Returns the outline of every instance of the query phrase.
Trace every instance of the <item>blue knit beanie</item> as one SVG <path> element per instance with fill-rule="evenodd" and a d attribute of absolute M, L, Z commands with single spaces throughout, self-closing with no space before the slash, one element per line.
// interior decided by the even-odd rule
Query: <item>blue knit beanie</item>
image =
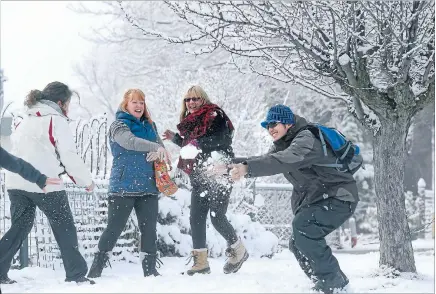
<path fill-rule="evenodd" d="M 282 105 L 276 105 L 272 107 L 271 107 L 268 112 L 266 118 L 266 120 L 261 123 L 262 128 L 267 128 L 267 125 L 272 122 L 279 122 L 285 124 L 295 124 L 295 120 L 294 115 L 292 111 L 288 106 Z"/>

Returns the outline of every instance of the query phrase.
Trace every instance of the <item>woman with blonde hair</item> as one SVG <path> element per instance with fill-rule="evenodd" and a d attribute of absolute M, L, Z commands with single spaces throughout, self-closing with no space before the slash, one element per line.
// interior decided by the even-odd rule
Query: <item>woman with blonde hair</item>
<path fill-rule="evenodd" d="M 187 272 L 188 276 L 197 273 L 210 273 L 210 268 L 207 260 L 208 252 L 206 246 L 206 221 L 209 210 L 212 224 L 228 243 L 226 254 L 229 258 L 223 269 L 225 274 L 237 272 L 248 257 L 248 253 L 226 216 L 232 186 L 229 180 L 209 178 L 203 165 L 211 156 L 212 152 L 218 152 L 230 161 L 234 154 L 231 146 L 234 127 L 228 117 L 222 109 L 211 102 L 205 91 L 199 86 L 191 86 L 184 97 L 180 117 L 180 122 L 177 126 L 179 133 L 168 130 L 164 132 L 163 138 L 171 141 L 181 147 L 192 145 L 201 151 L 195 159 L 179 159 L 178 167 L 188 174 L 192 185 L 190 215 L 191 232 L 193 244 L 192 256 L 194 260 L 193 266 Z"/>
<path fill-rule="evenodd" d="M 108 196 L 108 223 L 100 238 L 98 245 L 98 251 L 95 255 L 88 277 L 93 278 L 100 277 L 103 269 L 110 258 L 110 254 L 125 226 L 132 210 L 135 209 L 141 236 L 141 243 L 140 253 L 144 276 L 159 275 L 156 269 L 156 263 L 157 259 L 156 230 L 158 211 L 158 191 L 156 184 L 153 166 L 153 161 L 157 159 L 169 161 L 169 157 L 156 131 L 156 127 L 150 116 L 145 103 L 145 94 L 139 89 L 130 89 L 125 93 L 116 115 L 116 120 L 111 124 L 109 132 L 110 146 L 113 157 L 113 161 L 109 183 Z"/>

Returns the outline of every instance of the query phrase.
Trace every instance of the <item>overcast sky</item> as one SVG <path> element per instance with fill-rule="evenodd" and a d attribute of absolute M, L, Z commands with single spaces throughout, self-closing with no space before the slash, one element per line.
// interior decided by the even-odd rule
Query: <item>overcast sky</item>
<path fill-rule="evenodd" d="M 5 102 L 15 101 L 13 108 L 21 107 L 27 93 L 32 89 L 43 89 L 46 84 L 53 81 L 61 81 L 74 88 L 78 83 L 73 75 L 72 66 L 91 48 L 92 44 L 80 37 L 79 33 L 84 34 L 93 22 L 92 17 L 77 14 L 67 8 L 68 1 L 1 1 L 0 8 L 1 33 L 0 64 L 8 80 L 4 85 Z"/>

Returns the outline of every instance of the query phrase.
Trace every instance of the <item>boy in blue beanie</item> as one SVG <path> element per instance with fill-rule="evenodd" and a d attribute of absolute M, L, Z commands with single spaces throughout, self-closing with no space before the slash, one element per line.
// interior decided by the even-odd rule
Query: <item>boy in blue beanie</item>
<path fill-rule="evenodd" d="M 341 270 L 337 260 L 332 254 L 331 248 L 326 244 L 325 237 L 344 223 L 354 212 L 359 200 L 356 182 L 351 172 L 342 172 L 334 168 L 316 165 L 336 161 L 335 156 L 330 149 L 325 157 L 320 140 L 307 128 L 308 124 L 305 119 L 294 114 L 288 106 L 282 105 L 275 105 L 269 109 L 265 120 L 261 124 L 269 133 L 273 139 L 273 146 L 266 155 L 234 160 L 235 164 L 229 165 L 231 178 L 236 181 L 244 177 L 256 177 L 269 176 L 282 173 L 293 186 L 293 190 L 291 202 L 294 215 L 292 223 L 293 234 L 290 240 L 289 247 L 294 254 L 304 272 L 315 284 L 313 290 L 331 294 L 334 289 L 342 289 L 349 283 L 348 279 Z"/>

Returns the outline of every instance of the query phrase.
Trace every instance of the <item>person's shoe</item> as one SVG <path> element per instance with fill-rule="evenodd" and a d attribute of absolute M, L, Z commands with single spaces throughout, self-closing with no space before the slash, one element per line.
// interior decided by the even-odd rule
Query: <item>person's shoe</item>
<path fill-rule="evenodd" d="M 192 258 L 194 259 L 194 263 L 192 267 L 186 273 L 190 276 L 191 276 L 198 273 L 201 274 L 210 274 L 210 267 L 207 259 L 208 257 L 208 252 L 206 248 L 202 248 L 204 249 L 194 249 L 192 252 L 188 262 L 189 263 Z"/>
<path fill-rule="evenodd" d="M 229 258 L 223 268 L 224 273 L 227 274 L 232 273 L 236 273 L 241 267 L 244 262 L 248 259 L 249 255 L 241 240 L 239 238 L 238 241 L 226 249 L 226 256 Z"/>
<path fill-rule="evenodd" d="M 96 278 L 101 277 L 102 272 L 103 268 L 107 266 L 108 263 L 110 267 L 109 258 L 109 256 L 107 252 L 103 252 L 99 251 L 100 252 L 95 253 L 93 262 L 87 276 L 89 278 Z"/>
<path fill-rule="evenodd" d="M 157 257 L 157 254 L 141 253 L 145 254 L 142 263 L 144 277 L 152 276 L 160 276 L 159 272 L 157 271 L 156 267 L 159 268 L 163 264 L 161 260 Z"/>
<path fill-rule="evenodd" d="M 11 279 L 6 275 L 2 276 L 0 276 L 0 284 L 12 284 L 17 283 L 16 281 Z"/>
<path fill-rule="evenodd" d="M 76 282 L 78 284 L 82 284 L 87 283 L 92 285 L 95 284 L 95 281 L 89 279 L 84 276 L 83 276 L 81 277 L 80 277 L 76 279 L 66 278 L 65 281 L 68 282 Z"/>
<path fill-rule="evenodd" d="M 349 281 L 345 275 L 340 269 L 340 271 L 336 273 L 332 279 L 327 280 L 323 279 L 319 279 L 315 284 L 312 290 L 322 292 L 326 294 L 331 294 L 336 290 L 341 290 L 346 286 L 348 285 Z"/>

